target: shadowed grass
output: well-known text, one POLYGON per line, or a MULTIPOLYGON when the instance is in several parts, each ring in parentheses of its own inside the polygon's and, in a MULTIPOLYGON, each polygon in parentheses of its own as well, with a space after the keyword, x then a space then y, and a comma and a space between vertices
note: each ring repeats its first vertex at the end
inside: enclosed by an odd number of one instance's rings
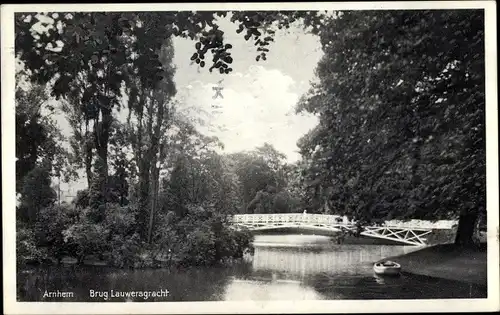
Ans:
POLYGON ((465 282, 487 286, 487 257, 486 246, 483 245, 478 248, 469 248, 459 247, 453 244, 444 244, 430 247, 404 255, 385 258, 396 261, 402 265, 402 271, 409 273, 465 282))

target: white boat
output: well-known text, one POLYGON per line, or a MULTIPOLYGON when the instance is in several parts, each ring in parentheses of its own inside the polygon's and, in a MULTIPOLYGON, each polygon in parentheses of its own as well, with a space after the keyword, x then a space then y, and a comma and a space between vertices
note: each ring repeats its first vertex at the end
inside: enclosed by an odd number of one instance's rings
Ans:
POLYGON ((401 271, 401 265, 395 262, 389 261, 384 261, 386 262, 381 262, 375 263, 373 267, 375 274, 380 275, 399 275, 401 271))

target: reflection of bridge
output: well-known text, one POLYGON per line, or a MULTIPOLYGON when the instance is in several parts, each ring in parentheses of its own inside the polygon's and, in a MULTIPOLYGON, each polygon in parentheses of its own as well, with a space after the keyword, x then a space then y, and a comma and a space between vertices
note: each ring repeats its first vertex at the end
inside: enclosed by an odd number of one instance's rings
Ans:
POLYGON ((356 275, 366 272, 367 268, 371 272, 372 263, 386 257, 396 256, 406 254, 421 249, 414 246, 392 246, 382 245, 378 246, 364 245, 354 245, 336 246, 332 248, 325 248, 319 252, 294 248, 278 248, 263 246, 256 243, 252 264, 254 271, 268 271, 276 273, 286 273, 280 274, 280 278, 285 278, 295 280, 303 280, 304 276, 334 271, 339 275, 356 275))
MULTIPOLYGON (((301 214, 292 213, 288 214, 251 214, 235 215, 232 219, 233 224, 238 228, 244 227, 254 231, 274 230, 278 229, 295 228, 329 232, 357 232, 357 227, 354 221, 349 221, 344 217, 333 215, 311 214, 301 214)), ((456 221, 445 221, 443 220, 434 222, 418 220, 404 221, 394 221, 387 221, 381 225, 366 226, 361 228, 360 235, 367 237, 389 240, 395 242, 418 246, 423 246, 427 245, 427 240, 424 236, 429 234, 436 230, 448 230, 452 229, 456 221)))

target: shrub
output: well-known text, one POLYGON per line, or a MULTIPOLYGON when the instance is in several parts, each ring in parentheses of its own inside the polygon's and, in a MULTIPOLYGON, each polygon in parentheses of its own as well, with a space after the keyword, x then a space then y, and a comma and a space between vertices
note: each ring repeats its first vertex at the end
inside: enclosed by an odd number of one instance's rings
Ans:
POLYGON ((231 236, 234 240, 234 242, 235 246, 232 252, 232 257, 235 258, 242 258, 245 251, 245 250, 250 249, 248 250, 253 251, 253 248, 251 242, 253 238, 253 237, 252 233, 248 230, 232 230, 231 236))
POLYGON ((112 236, 131 236, 134 232, 136 224, 135 217, 138 211, 135 205, 120 206, 119 204, 108 204, 105 211, 105 219, 104 223, 109 230, 112 236))
POLYGON ((111 250, 105 254, 107 261, 112 265, 119 268, 128 268, 133 267, 138 259, 140 248, 141 243, 140 240, 140 236, 136 233, 129 237, 123 237, 119 235, 113 235, 110 245, 111 250))
POLYGON ((138 210, 137 206, 135 205, 120 206, 119 204, 108 204, 105 214, 105 219, 103 223, 108 233, 104 237, 110 241, 109 249, 104 255, 111 265, 121 268, 133 267, 136 262, 140 260, 139 253, 142 246, 139 234, 136 233, 136 220, 135 220, 138 210))
POLYGON ((35 240, 37 246, 47 248, 49 255, 59 260, 64 255, 70 255, 74 254, 74 245, 65 241, 64 238, 64 232, 67 227, 78 220, 78 215, 74 207, 67 204, 55 205, 44 208, 40 210, 34 229, 35 240))
POLYGON ((181 264, 193 266, 210 265, 216 262, 215 240, 215 236, 209 225, 203 223, 201 226, 197 227, 187 235, 180 252, 180 258, 181 264))
POLYGON ((86 255, 98 255, 100 256, 106 252, 109 251, 110 247, 108 240, 109 231, 105 225, 101 223, 95 223, 89 220, 87 217, 83 216, 78 222, 71 225, 65 230, 63 232, 64 242, 68 244, 73 244, 76 248, 76 255, 81 262, 86 255))
POLYGON ((35 234, 33 230, 25 227, 18 226, 16 233, 16 261, 18 266, 21 266, 32 263, 39 263, 47 258, 47 252, 42 248, 36 246, 35 238, 35 234))
POLYGON ((24 222, 29 222, 33 224, 35 223, 38 217, 40 210, 44 208, 53 205, 56 199, 56 193, 50 186, 51 183, 49 170, 46 168, 40 167, 36 167, 23 178, 22 183, 20 203, 18 214, 20 220, 24 222))
POLYGON ((226 216, 217 212, 210 204, 202 206, 188 206, 189 211, 185 218, 178 222, 177 226, 180 230, 178 232, 181 246, 180 257, 182 264, 187 265, 208 265, 236 258, 241 258, 245 249, 250 247, 250 243, 253 236, 247 231, 237 231, 229 228, 226 220, 226 216))
POLYGON ((153 246, 156 251, 155 259, 159 255, 164 256, 170 253, 174 252, 178 252, 182 246, 180 235, 178 232, 176 222, 179 220, 176 216, 175 212, 171 211, 166 214, 158 214, 156 222, 156 227, 153 232, 152 241, 153 246))
POLYGON ((73 202, 77 208, 85 208, 89 207, 90 201, 90 196, 89 191, 88 189, 84 189, 78 191, 76 196, 73 202))
MULTIPOLYGON (((96 222, 92 215, 96 210, 89 207, 81 209, 76 201, 73 205, 51 206, 41 209, 34 230, 19 228, 17 238, 18 250, 17 255, 21 264, 32 261, 41 261, 47 257, 55 258, 59 260, 65 255, 76 257, 80 263, 87 256, 97 256, 114 266, 122 268, 132 267, 136 268, 157 266, 164 262, 176 262, 184 266, 209 265, 242 257, 245 249, 249 248, 252 235, 247 231, 236 231, 228 227, 226 215, 220 213, 210 204, 185 206, 188 212, 181 220, 174 212, 160 213, 155 218, 156 227, 154 231, 152 244, 145 244, 137 232, 137 223, 135 219, 138 212, 136 205, 121 206, 117 204, 107 204, 103 213, 104 221, 96 222)), ((87 195, 82 192, 81 196, 87 195)))

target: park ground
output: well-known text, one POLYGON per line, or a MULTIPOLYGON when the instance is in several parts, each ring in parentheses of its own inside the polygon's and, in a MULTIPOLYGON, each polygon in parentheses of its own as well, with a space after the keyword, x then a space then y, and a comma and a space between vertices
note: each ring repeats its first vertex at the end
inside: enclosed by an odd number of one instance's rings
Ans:
POLYGON ((401 264, 403 272, 432 277, 471 283, 481 285, 487 286, 487 253, 485 245, 478 248, 465 248, 459 247, 453 244, 443 244, 429 247, 404 255, 386 258, 397 262, 401 264))

